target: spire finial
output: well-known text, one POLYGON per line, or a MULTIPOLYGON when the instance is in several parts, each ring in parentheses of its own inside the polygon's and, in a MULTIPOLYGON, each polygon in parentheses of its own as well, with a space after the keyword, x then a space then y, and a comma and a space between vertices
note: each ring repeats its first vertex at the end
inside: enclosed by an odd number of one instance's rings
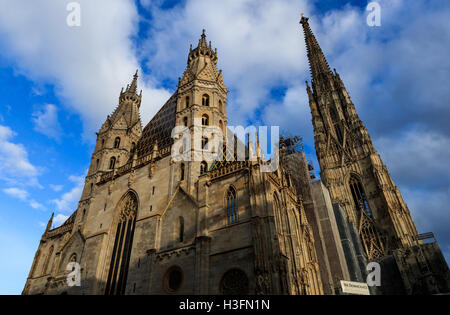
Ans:
POLYGON ((136 93, 137 91, 137 87, 138 73, 139 69, 137 69, 135 74, 133 78, 133 80, 128 90, 131 92, 132 92, 136 93))
POLYGON ((51 228, 53 224, 54 212, 53 212, 49 221, 48 222, 45 232, 48 232, 51 228))
POLYGON ((311 29, 308 22, 308 18, 303 15, 300 24, 302 24, 303 28, 308 58, 313 81, 318 82, 322 75, 332 74, 328 64, 324 55, 311 29))
POLYGON ((203 48, 207 48, 206 35, 206 30, 204 29, 203 28, 201 38, 199 42, 199 45, 198 46, 203 48))

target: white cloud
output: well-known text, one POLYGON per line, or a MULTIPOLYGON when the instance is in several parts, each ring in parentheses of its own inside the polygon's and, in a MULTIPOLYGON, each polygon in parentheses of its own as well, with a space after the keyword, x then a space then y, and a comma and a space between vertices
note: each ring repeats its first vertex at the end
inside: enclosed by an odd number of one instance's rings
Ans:
MULTIPOLYGON (((78 0, 81 6, 82 27, 70 27, 66 24, 67 10, 65 1, 44 0, 36 1, 18 0, 14 1, 0 0, 0 43, 2 47, 1 54, 13 61, 18 71, 39 84, 54 84, 56 93, 71 110, 81 115, 85 129, 85 135, 89 135, 98 129, 108 114, 112 112, 117 104, 117 98, 122 87, 131 82, 132 76, 139 67, 135 49, 131 37, 137 35, 139 18, 134 2, 126 0, 78 0)), ((141 79, 140 85, 143 89, 144 97, 141 109, 143 120, 148 120, 169 97, 169 93, 163 89, 157 89, 151 83, 141 79)))
POLYGON ((9 127, 0 125, 0 179, 4 180, 10 184, 18 184, 36 186, 40 186, 37 177, 39 174, 38 168, 31 164, 28 158, 28 153, 23 145, 11 142, 11 139, 16 135, 9 127))
POLYGON ((154 5, 147 3, 152 11, 152 30, 144 50, 152 53, 148 65, 159 77, 176 78, 183 73, 190 43, 195 47, 204 27, 207 31, 207 39, 212 41, 213 46, 218 48, 219 58, 219 67, 223 67, 226 84, 231 91, 228 112, 233 119, 233 124, 245 122, 248 117, 253 117, 254 113, 269 96, 271 88, 300 81, 305 82, 301 78, 307 74, 307 63, 301 30, 299 24, 300 15, 299 10, 310 11, 310 4, 306 1, 291 0, 273 1, 250 0, 244 1, 215 1, 200 0, 196 1, 187 1, 185 5, 171 10, 159 10, 154 5))
POLYGON ((52 190, 56 192, 60 192, 63 188, 63 185, 55 185, 51 184, 49 185, 52 190))
POLYGON ((56 140, 61 139, 62 129, 58 120, 58 109, 55 105, 51 104, 46 104, 42 110, 38 110, 33 113, 32 121, 34 124, 34 130, 56 140))
POLYGON ((13 197, 17 198, 21 200, 26 200, 28 196, 28 192, 22 189, 16 188, 6 188, 8 189, 3 189, 3 192, 13 197))
POLYGON ((53 219, 53 224, 52 228, 55 228, 60 226, 70 217, 62 214, 57 214, 53 219))
POLYGON ((45 207, 41 204, 33 199, 29 200, 29 205, 34 209, 45 209, 45 207))
POLYGON ((78 201, 79 201, 84 185, 84 176, 69 176, 69 180, 73 182, 75 185, 70 191, 65 193, 58 199, 51 200, 56 206, 59 211, 67 213, 70 213, 76 210, 78 201))
POLYGON ((44 206, 33 199, 29 199, 29 194, 26 190, 14 187, 10 188, 4 189, 3 190, 4 193, 9 195, 22 201, 26 202, 34 209, 45 209, 45 207, 44 206))

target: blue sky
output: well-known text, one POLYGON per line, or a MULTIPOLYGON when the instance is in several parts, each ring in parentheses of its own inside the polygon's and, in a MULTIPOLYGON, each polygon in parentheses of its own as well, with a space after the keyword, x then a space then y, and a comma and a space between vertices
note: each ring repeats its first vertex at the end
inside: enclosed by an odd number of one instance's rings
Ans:
POLYGON ((366 125, 377 149, 402 192, 420 232, 434 231, 446 256, 450 259, 450 216, 446 206, 450 203, 450 173, 447 166, 450 159, 450 90, 447 85, 450 74, 450 2, 442 0, 424 1, 388 0, 377 1, 381 4, 382 26, 370 29, 366 23, 366 1, 251 0, 233 1, 186 0, 182 1, 81 0, 81 27, 70 28, 66 24, 66 1, 46 0, 0 0, 0 191, 0 294, 15 294, 21 292, 41 236, 52 211, 61 223, 76 207, 93 148, 96 132, 106 117, 115 108, 121 87, 127 85, 138 67, 141 71, 140 85, 145 92, 141 112, 144 125, 172 93, 185 67, 189 44, 196 44, 203 28, 219 53, 219 64, 230 92, 228 108, 229 124, 279 125, 285 130, 303 136, 307 153, 315 160, 312 129, 304 82, 309 76, 302 31, 298 23, 301 11, 309 16, 312 27, 330 63, 341 75, 362 119, 366 125))

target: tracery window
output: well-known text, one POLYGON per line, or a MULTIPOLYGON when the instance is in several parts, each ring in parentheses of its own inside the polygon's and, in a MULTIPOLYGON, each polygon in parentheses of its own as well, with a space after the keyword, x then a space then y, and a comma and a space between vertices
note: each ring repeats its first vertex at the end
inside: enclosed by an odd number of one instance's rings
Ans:
POLYGON ((105 295, 124 295, 127 281, 130 258, 132 247, 138 207, 137 196, 132 192, 128 192, 120 202, 118 206, 120 210, 115 235, 114 245, 109 268, 105 291, 105 295))
POLYGON ((371 217, 372 215, 363 187, 359 179, 354 176, 351 176, 349 184, 353 199, 356 209, 357 209, 359 213, 362 209, 366 214, 371 217))
POLYGON ((233 187, 229 187, 229 188, 226 195, 227 213, 228 224, 233 224, 238 222, 237 205, 237 196, 236 191, 233 187))
POLYGON ((221 294, 226 295, 249 295, 249 281, 247 275, 242 270, 238 269, 231 269, 224 274, 220 283, 220 290, 221 294))

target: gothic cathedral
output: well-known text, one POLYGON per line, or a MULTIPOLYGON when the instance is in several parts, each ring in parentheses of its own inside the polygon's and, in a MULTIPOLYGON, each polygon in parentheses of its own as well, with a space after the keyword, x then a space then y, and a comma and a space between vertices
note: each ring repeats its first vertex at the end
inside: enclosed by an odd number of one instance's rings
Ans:
POLYGON ((186 69, 175 92, 143 129, 139 112, 143 95, 137 91, 138 72, 129 85, 121 91, 117 107, 100 128, 78 208, 62 226, 53 229, 51 218, 42 237, 22 294, 95 294, 112 295, 135 294, 224 294, 228 295, 265 294, 306 295, 340 294, 339 280, 365 282, 365 263, 376 260, 393 273, 390 291, 370 291, 374 293, 436 293, 448 290, 448 269, 437 243, 424 244, 417 232, 407 207, 375 149, 338 74, 331 71, 305 17, 302 18, 312 77, 311 87, 307 87, 314 128, 316 150, 321 172, 321 180, 314 180, 304 153, 291 148, 292 139, 280 138, 280 165, 274 172, 261 172, 261 168, 269 163, 265 159, 257 136, 254 144, 250 137, 246 145, 246 157, 242 160, 228 154, 229 148, 225 145, 212 149, 222 152, 224 158, 212 160, 205 157, 205 150, 214 139, 227 133, 227 90, 221 71, 217 70, 218 56, 203 32, 196 48, 190 47, 186 69), (184 129, 192 142, 201 141, 200 147, 195 146, 187 151, 188 159, 179 161, 173 157, 174 139, 172 135, 175 127, 184 129), (211 126, 221 133, 205 133, 211 126))

